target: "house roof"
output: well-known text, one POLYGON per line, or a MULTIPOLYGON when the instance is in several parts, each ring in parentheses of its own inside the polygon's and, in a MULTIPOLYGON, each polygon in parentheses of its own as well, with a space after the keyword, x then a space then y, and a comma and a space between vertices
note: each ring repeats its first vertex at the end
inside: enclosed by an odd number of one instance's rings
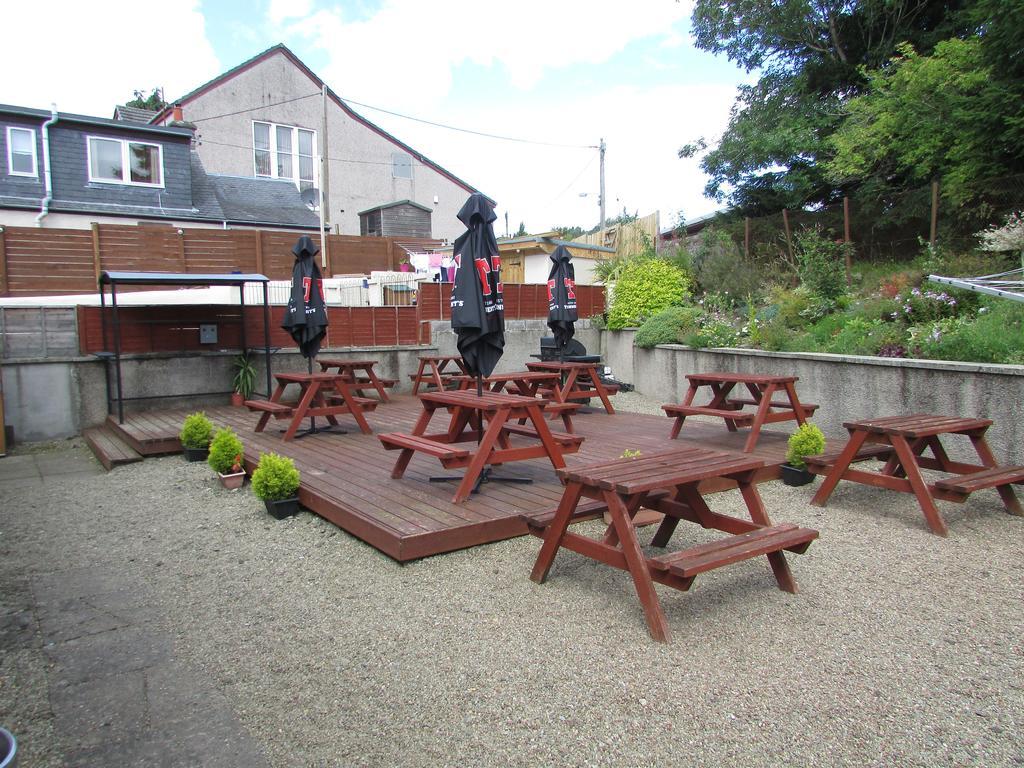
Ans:
POLYGON ((118 121, 148 124, 153 117, 158 113, 156 110, 151 110, 124 105, 116 105, 114 112, 113 119, 118 121))
MULTIPOLYGON (((192 131, 186 128, 163 126, 135 123, 63 112, 58 112, 58 121, 116 129, 128 132, 160 135, 169 138, 178 138, 191 140, 193 136, 192 131)), ((0 104, 0 114, 8 114, 44 120, 51 119, 51 112, 47 110, 0 104)))
POLYGON ((432 213, 432 209, 426 206, 407 199, 403 200, 387 203, 371 207, 359 212, 358 215, 363 215, 375 211, 395 207, 402 205, 408 205, 420 209, 429 213, 432 213))
MULTIPOLYGON (((285 45, 279 43, 231 69, 172 102, 172 105, 183 105, 226 82, 272 56, 280 54, 287 58, 299 69, 319 88, 326 88, 326 93, 346 114, 402 149, 419 162, 430 167, 453 182, 472 193, 478 190, 364 117, 350 107, 285 45)), ((156 123, 170 115, 173 106, 169 105, 154 116, 151 122, 156 123)))

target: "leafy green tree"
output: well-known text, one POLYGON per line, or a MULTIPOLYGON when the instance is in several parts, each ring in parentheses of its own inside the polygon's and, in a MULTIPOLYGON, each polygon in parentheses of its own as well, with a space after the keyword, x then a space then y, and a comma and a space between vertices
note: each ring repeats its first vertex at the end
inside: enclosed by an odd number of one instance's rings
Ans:
POLYGON ((513 236, 514 237, 520 237, 528 235, 528 233, 524 222, 520 222, 519 228, 513 236))
MULTIPOLYGON (((891 58, 900 42, 908 42, 927 54, 938 41, 969 31, 972 22, 962 11, 968 0, 779 0, 697 0, 692 18, 698 48, 724 55, 749 71, 760 70, 758 83, 741 87, 726 130, 719 144, 702 158, 702 167, 710 177, 705 193, 720 200, 726 199, 750 216, 811 204, 827 204, 840 198, 845 191, 826 175, 822 162, 829 159, 831 149, 826 139, 839 127, 843 117, 842 104, 862 91, 867 83, 861 67, 878 68, 891 58)), ((692 156, 702 151, 702 141, 682 147, 681 156, 692 156)))
POLYGON ((126 102, 125 106, 133 107, 153 111, 160 111, 168 105, 163 98, 162 88, 154 88, 147 97, 143 91, 139 90, 133 90, 134 98, 126 102))
POLYGON ((980 39, 952 39, 938 43, 932 56, 921 56, 908 45, 899 46, 898 56, 884 68, 868 72, 868 90, 847 104, 848 117, 829 141, 836 154, 826 167, 835 181, 875 177, 881 181, 899 177, 907 186, 920 186, 941 175, 943 194, 958 207, 976 200, 985 190, 985 181, 1001 174, 1021 146, 1007 146, 1003 139, 1008 128, 1006 111, 1013 94, 985 62, 980 39))
POLYGON ((585 230, 581 227, 577 226, 565 227, 559 226, 551 227, 551 230, 557 233, 561 239, 567 240, 571 241, 585 234, 585 230))

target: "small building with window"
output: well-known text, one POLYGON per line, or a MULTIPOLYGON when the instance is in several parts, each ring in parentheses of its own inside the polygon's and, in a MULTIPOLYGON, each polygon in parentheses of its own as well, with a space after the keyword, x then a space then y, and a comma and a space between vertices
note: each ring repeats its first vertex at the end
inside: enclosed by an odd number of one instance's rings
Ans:
POLYGON ((174 101, 151 121, 164 126, 183 119, 196 126, 197 150, 205 167, 211 173, 289 180, 300 190, 315 188, 324 192, 324 220, 333 232, 355 235, 361 231, 362 212, 385 201, 405 200, 432 213, 426 237, 454 239, 465 230, 456 215, 475 188, 421 153, 366 119, 339 97, 288 48, 278 44, 174 101), (320 156, 325 156, 327 173, 321 173, 320 156))
POLYGON ((193 149, 193 130, 187 126, 161 126, 0 104, 0 225, 87 228, 93 223, 137 223, 158 222, 191 226, 257 226, 317 230, 320 218, 303 202, 299 189, 289 181, 208 174, 193 149))
POLYGON ((402 200, 377 206, 359 212, 360 226, 359 234, 363 236, 380 237, 394 237, 431 238, 432 209, 409 200, 402 200))

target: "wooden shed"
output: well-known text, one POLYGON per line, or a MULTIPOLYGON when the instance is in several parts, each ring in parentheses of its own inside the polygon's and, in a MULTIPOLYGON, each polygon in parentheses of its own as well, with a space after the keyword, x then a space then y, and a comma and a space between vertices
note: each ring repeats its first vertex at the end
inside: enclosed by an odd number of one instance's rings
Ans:
POLYGON ((545 283, 551 266, 550 255, 559 244, 567 247, 573 260, 577 284, 584 285, 597 283, 594 271, 595 262, 609 258, 615 254, 614 248, 575 241, 570 242, 559 239, 556 233, 551 232, 538 235, 530 235, 497 241, 502 261, 502 278, 505 283, 545 283))
POLYGON ((381 205, 359 212, 360 226, 360 235, 374 237, 401 237, 432 238, 432 209, 409 200, 402 200, 381 205))

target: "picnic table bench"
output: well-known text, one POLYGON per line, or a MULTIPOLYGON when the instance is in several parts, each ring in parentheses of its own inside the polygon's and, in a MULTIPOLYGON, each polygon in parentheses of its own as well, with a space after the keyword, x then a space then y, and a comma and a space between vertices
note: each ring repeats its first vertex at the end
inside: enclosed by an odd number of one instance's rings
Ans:
POLYGON ((553 396, 557 402, 562 403, 588 399, 597 395, 608 414, 614 414, 615 410, 609 398, 620 390, 619 385, 603 383, 597 370, 598 363, 584 362, 539 361, 525 363, 530 371, 540 371, 555 372, 565 377, 557 389, 552 391, 553 396))
MULTIPOLYGON (((540 397, 547 402, 544 412, 552 419, 560 417, 567 433, 574 433, 572 418, 581 406, 578 402, 564 401, 560 399, 561 391, 561 374, 549 371, 523 371, 492 374, 482 379, 483 386, 490 392, 512 391, 516 394, 528 397, 540 397)), ((475 387, 477 377, 464 375, 453 377, 461 390, 469 390, 475 387)), ((526 423, 521 418, 519 424, 526 423)))
POLYGON ((826 476, 810 504, 824 507, 840 479, 915 494, 931 532, 943 536, 949 535, 947 527, 934 502, 939 499, 962 504, 974 492, 989 488, 997 489, 1007 512, 1021 516, 1024 511, 1012 488, 1013 484, 1024 484, 1024 466, 999 466, 985 438, 985 433, 993 422, 988 419, 953 417, 929 414, 916 414, 846 422, 843 426, 849 431, 848 442, 840 452, 806 457, 809 471, 826 476), (939 439, 945 435, 960 435, 970 438, 981 465, 952 460, 939 439), (879 472, 871 472, 852 468, 850 464, 875 457, 886 462, 879 472), (924 479, 920 469, 938 470, 952 475, 930 483, 924 479), (923 455, 928 449, 932 456, 923 455))
POLYGON ((363 434, 373 433, 363 414, 376 408, 377 400, 355 396, 350 389, 346 377, 340 374, 320 373, 275 373, 277 385, 269 400, 245 400, 244 405, 251 411, 262 413, 254 431, 262 432, 271 417, 276 419, 291 418, 282 440, 289 441, 295 438, 302 421, 306 418, 324 417, 332 426, 338 426, 337 415, 352 415, 363 434), (283 396, 286 389, 291 383, 300 387, 299 399, 292 401, 284 401, 283 396))
POLYGON ((675 419, 670 435, 671 440, 678 437, 687 416, 705 416, 722 418, 728 430, 733 432, 742 427, 749 427, 750 431, 743 450, 749 454, 756 445, 762 427, 766 424, 794 420, 800 425, 819 408, 818 404, 801 403, 794 389, 798 376, 782 376, 718 372, 687 375, 688 389, 682 404, 661 405, 667 416, 675 419), (705 405, 693 405, 697 392, 704 387, 711 388, 711 398, 705 405), (750 396, 732 396, 732 390, 742 384, 750 396), (743 411, 744 406, 755 406, 755 410, 743 411))
POLYGON ((819 532, 787 523, 772 525, 752 478, 765 463, 757 458, 700 448, 685 448, 557 471, 565 486, 558 509, 542 516, 522 516, 532 533, 544 539, 530 578, 543 584, 561 547, 630 573, 652 638, 667 643, 671 634, 653 582, 688 591, 696 576, 709 570, 756 557, 766 556, 780 589, 794 593, 798 590, 783 551, 803 553, 819 532), (665 514, 650 544, 665 548, 681 519, 727 533, 726 537, 649 558, 642 551, 632 519, 642 506, 665 514), (736 481, 751 518, 748 520, 712 512, 698 489, 703 480, 725 477, 736 481), (601 540, 569 531, 572 521, 607 511, 612 520, 601 540), (580 504, 585 497, 594 501, 580 504))
POLYGON ((458 355, 452 356, 420 356, 416 373, 408 375, 413 384, 412 394, 417 395, 422 384, 429 392, 431 386, 437 390, 445 390, 455 383, 455 377, 461 375, 469 375, 462 358, 458 355))

